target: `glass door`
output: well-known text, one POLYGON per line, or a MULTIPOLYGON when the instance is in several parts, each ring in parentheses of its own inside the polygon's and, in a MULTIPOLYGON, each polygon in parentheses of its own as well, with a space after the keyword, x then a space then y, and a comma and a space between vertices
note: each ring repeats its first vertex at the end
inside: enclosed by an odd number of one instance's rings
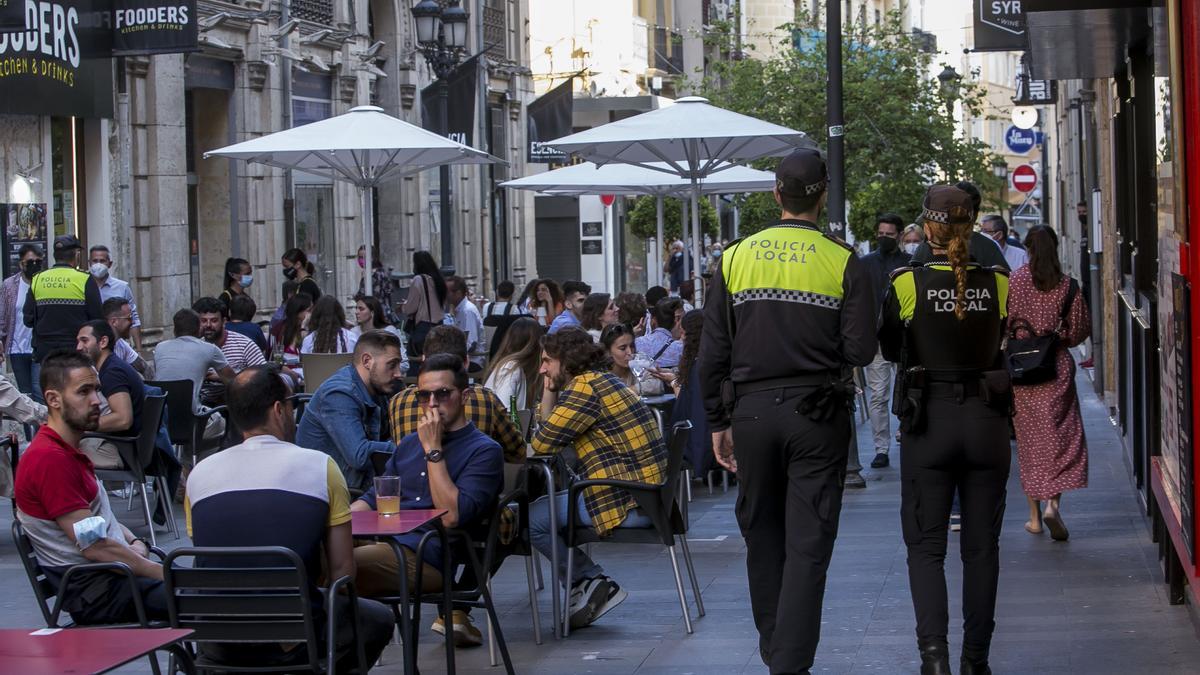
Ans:
POLYGON ((333 187, 329 185, 296 184, 295 189, 295 236, 296 246, 304 251, 315 267, 314 278, 324 293, 340 297, 337 286, 336 263, 336 242, 333 213, 333 187))

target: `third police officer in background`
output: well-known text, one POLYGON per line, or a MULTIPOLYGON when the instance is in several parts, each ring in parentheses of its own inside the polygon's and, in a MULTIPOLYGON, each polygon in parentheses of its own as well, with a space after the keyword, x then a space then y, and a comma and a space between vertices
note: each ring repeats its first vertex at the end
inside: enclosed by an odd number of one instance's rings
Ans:
POLYGON ((879 337, 884 358, 900 363, 901 373, 893 408, 901 420, 902 534, 908 549, 908 566, 923 675, 949 675, 947 590, 944 569, 951 504, 956 488, 961 499, 964 632, 960 674, 991 673, 986 662, 993 630, 999 565, 998 548, 1010 463, 1008 419, 1012 404, 1011 383, 1000 352, 1007 312, 1008 278, 1002 268, 983 268, 969 259, 969 243, 974 219, 970 195, 955 186, 932 186, 925 197, 921 219, 933 254, 931 262, 896 271, 884 302, 879 337))
POLYGON ((804 149, 785 157, 776 171, 775 198, 782 208, 782 219, 725 249, 708 293, 700 355, 703 393, 716 456, 723 466, 738 473, 740 489, 735 513, 746 544, 751 601, 763 659, 773 674, 810 672, 818 642, 826 574, 838 528, 851 429, 848 405, 854 389, 846 384, 845 370, 871 362, 876 352, 876 300, 864 265, 846 244, 823 234, 815 225, 823 205, 827 180, 824 161, 816 150, 804 149))

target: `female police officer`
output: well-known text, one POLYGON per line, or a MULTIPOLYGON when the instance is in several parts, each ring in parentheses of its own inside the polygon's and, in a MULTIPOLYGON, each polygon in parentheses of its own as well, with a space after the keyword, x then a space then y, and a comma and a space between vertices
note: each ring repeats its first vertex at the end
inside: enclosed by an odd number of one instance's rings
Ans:
POLYGON ((972 229, 972 206, 969 194, 953 186, 932 186, 925 197, 922 221, 935 258, 924 265, 896 270, 883 305, 880 340, 884 358, 901 364, 903 371, 895 411, 902 417, 902 531, 908 550, 908 565, 923 675, 949 675, 947 592, 944 571, 947 542, 947 522, 955 489, 960 494, 963 520, 962 535, 964 633, 961 674, 991 673, 986 662, 992 634, 999 567, 998 546, 1010 461, 1008 422, 1012 391, 1000 352, 1006 314, 1008 280, 1005 272, 970 262, 968 244, 972 229))

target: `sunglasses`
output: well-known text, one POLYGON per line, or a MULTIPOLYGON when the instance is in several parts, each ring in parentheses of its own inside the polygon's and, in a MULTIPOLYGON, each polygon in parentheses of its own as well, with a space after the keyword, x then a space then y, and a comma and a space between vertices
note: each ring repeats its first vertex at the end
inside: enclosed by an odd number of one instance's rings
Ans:
POLYGON ((439 403, 449 400, 453 394, 457 393, 457 389, 442 388, 434 391, 420 390, 416 391, 416 399, 419 404, 426 404, 432 396, 439 403))

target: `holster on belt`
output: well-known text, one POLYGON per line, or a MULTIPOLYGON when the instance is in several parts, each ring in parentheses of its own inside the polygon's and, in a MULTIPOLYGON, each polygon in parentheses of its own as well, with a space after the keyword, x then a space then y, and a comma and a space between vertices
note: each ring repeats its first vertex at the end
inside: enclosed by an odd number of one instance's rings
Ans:
POLYGON ((1014 414, 1015 410, 1011 376, 1007 369, 982 371, 980 381, 980 395, 985 404, 1010 416, 1014 414))
POLYGON ((924 399, 927 381, 925 368, 919 366, 915 366, 900 373, 897 379, 896 395, 893 402, 893 413, 897 415, 901 432, 908 434, 920 433, 924 430, 925 422, 925 408, 924 399))
POLYGON ((854 398, 856 390, 852 382, 840 379, 830 378, 801 399, 796 409, 797 413, 802 414, 817 422, 825 422, 831 420, 841 410, 846 410, 854 398))

